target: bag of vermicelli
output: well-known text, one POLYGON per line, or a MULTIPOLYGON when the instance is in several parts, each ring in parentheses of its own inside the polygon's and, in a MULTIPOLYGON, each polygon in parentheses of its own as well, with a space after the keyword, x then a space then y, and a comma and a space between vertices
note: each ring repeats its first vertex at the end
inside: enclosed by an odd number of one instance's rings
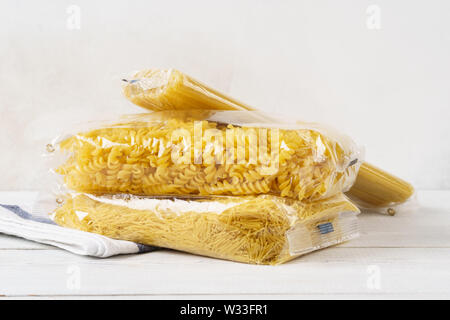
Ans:
POLYGON ((92 125, 90 129, 80 130, 56 140, 47 150, 63 160, 52 169, 62 178, 65 189, 90 193, 126 193, 138 195, 167 195, 182 194, 205 195, 247 195, 270 194, 300 200, 313 200, 322 199, 349 189, 357 174, 361 157, 359 150, 349 138, 315 124, 279 124, 259 113, 248 111, 166 111, 124 117, 118 121, 92 125))
POLYGON ((225 197, 221 196, 209 197, 152 197, 123 195, 107 195, 99 196, 83 193, 70 193, 60 198, 61 205, 53 212, 52 217, 55 222, 62 226, 100 234, 113 238, 184 251, 196 254, 254 264, 279 264, 306 253, 343 242, 358 236, 358 227, 356 217, 358 210, 344 195, 340 194, 325 200, 309 203, 268 195, 240 197, 225 197))

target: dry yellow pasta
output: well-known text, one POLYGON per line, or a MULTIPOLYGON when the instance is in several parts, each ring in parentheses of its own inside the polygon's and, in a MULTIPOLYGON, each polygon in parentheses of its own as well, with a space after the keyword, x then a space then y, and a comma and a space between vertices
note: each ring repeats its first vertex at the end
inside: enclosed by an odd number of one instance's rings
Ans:
POLYGON ((124 119, 119 123, 81 132, 59 142, 57 149, 68 154, 64 163, 57 168, 56 172, 62 175, 68 188, 79 192, 98 193, 127 193, 141 195, 182 194, 213 195, 244 195, 271 194, 301 200, 315 200, 325 198, 349 189, 355 179, 359 165, 357 148, 351 142, 322 134, 316 129, 283 129, 233 125, 221 122, 229 112, 197 112, 193 118, 193 112, 169 112, 165 111, 124 119))
POLYGON ((355 182, 351 189, 346 194, 361 207, 365 208, 381 210, 382 209, 393 216, 396 212, 395 206, 408 200, 414 193, 414 189, 412 185, 407 182, 388 173, 368 163, 363 163, 360 168, 360 170, 355 182))
POLYGON ((200 109, 229 110, 252 110, 252 108, 205 85, 185 74, 177 70, 173 69, 164 70, 160 69, 150 69, 137 72, 129 79, 124 79, 123 90, 125 97, 135 104, 144 108, 155 111, 175 109, 179 110, 200 109))
MULTIPOLYGON (((135 73, 132 78, 126 81, 123 86, 124 95, 131 101, 137 105, 152 110, 169 110, 173 109, 184 110, 195 108, 218 110, 256 110, 251 107, 230 97, 224 95, 193 79, 189 76, 176 70, 147 69, 135 73)), ((415 191, 409 183, 394 176, 385 171, 365 162, 361 167, 355 184, 348 194, 353 200, 363 207, 388 210, 390 214, 395 214, 394 206, 402 203, 409 199, 415 191)))
POLYGON ((359 235, 355 214, 359 211, 346 197, 340 194, 325 200, 308 203, 272 196, 183 198, 156 198, 122 195, 99 196, 88 194, 67 194, 62 206, 55 210, 53 217, 54 221, 62 226, 100 234, 113 238, 184 251, 196 254, 256 264, 279 264, 306 253, 351 239, 359 235))

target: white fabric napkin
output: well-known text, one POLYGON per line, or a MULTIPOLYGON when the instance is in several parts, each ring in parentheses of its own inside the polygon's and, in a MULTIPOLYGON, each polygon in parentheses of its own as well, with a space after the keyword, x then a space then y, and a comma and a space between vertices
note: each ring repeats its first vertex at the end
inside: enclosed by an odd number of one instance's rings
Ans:
POLYGON ((47 218, 38 216, 34 216, 16 205, 10 205, 0 204, 0 233, 11 235, 27 239, 33 241, 58 247, 76 254, 99 257, 103 258, 121 254, 139 253, 153 251, 156 247, 147 246, 128 241, 116 240, 100 235, 62 227, 58 226, 51 220, 47 218))

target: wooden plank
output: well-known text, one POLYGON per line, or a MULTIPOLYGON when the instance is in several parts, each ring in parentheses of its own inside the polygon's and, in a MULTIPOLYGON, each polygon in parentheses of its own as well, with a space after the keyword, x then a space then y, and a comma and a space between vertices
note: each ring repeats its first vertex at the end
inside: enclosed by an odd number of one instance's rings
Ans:
POLYGON ((9 250, 13 249, 22 250, 59 250, 58 248, 51 246, 35 242, 20 238, 2 234, 0 234, 0 250, 9 250))
POLYGON ((428 191, 419 191, 417 197, 416 209, 397 213, 394 217, 373 213, 364 213, 360 215, 361 234, 360 238, 342 245, 345 247, 385 247, 426 248, 430 247, 441 248, 450 248, 450 190, 430 190, 428 191))
POLYGON ((396 295, 414 293, 450 296, 450 248, 419 248, 415 249, 381 248, 333 248, 328 250, 321 250, 280 266, 256 266, 201 257, 177 252, 165 251, 101 259, 77 256, 63 251, 55 250, 44 251, 0 250, 0 295, 10 296, 19 295, 39 295, 44 296, 67 295, 211 295, 250 295, 264 293, 270 295, 316 295, 331 294, 335 295, 384 294, 396 295))
MULTIPOLYGON (((339 247, 316 252, 281 266, 254 266, 200 257, 176 252, 164 251, 140 255, 121 256, 103 260, 76 256, 52 247, 0 234, 0 294, 8 297, 49 298, 89 297, 178 298, 194 297, 225 298, 329 298, 435 298, 442 299, 450 297, 449 255, 450 191, 429 191, 419 193, 420 208, 413 212, 405 212, 392 217, 374 214, 361 214, 362 235, 360 239, 349 242, 339 247), (74 286, 73 278, 79 271, 80 287, 74 286), (372 279, 379 274, 380 286, 372 279)), ((16 204, 24 197, 29 205, 34 193, 0 193, 0 203, 16 204)))
POLYGON ((373 213, 364 213, 360 215, 359 220, 361 232, 360 238, 341 245, 345 247, 352 247, 356 248, 361 247, 386 247, 425 248, 429 247, 442 248, 450 248, 450 209, 422 207, 413 212, 404 212, 392 217, 390 216, 373 213))

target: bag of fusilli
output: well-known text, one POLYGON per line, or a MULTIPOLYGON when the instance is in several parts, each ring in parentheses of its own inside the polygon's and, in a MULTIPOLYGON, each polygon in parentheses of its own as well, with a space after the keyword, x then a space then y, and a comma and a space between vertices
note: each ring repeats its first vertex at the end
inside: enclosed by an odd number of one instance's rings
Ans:
POLYGON ((218 195, 241 196, 268 194, 299 200, 311 201, 326 198, 349 189, 356 177, 361 160, 359 149, 349 138, 317 124, 280 122, 260 113, 249 111, 217 111, 195 110, 191 111, 166 111, 126 116, 111 122, 96 123, 55 140, 47 149, 54 159, 59 159, 51 170, 60 177, 62 189, 88 193, 124 193, 138 195, 218 195))
POLYGON ((68 193, 60 197, 60 204, 52 213, 52 219, 61 226, 104 235, 108 237, 150 245, 179 250, 196 254, 254 264, 279 264, 309 252, 340 243, 359 236, 356 215, 359 211, 342 193, 324 200, 306 203, 291 199, 267 195, 238 197, 218 196, 159 197, 137 196, 123 194, 109 195, 96 195, 84 193, 68 193))

